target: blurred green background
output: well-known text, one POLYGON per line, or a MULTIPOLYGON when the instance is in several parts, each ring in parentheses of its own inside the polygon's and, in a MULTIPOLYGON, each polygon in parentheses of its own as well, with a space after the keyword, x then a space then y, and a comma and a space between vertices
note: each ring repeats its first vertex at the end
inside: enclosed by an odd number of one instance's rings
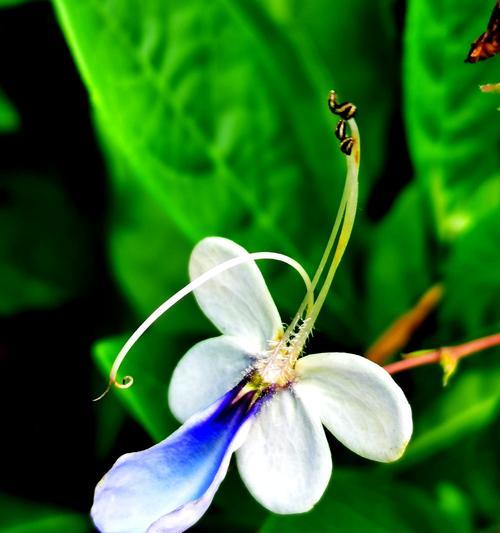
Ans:
MULTIPOLYGON (((195 342, 215 332, 191 299, 182 302, 152 329, 134 349, 123 368, 137 380, 132 390, 113 392, 99 404, 90 401, 102 391, 111 362, 127 335, 160 303, 187 282, 187 262, 192 245, 207 235, 228 236, 252 251, 271 250, 293 255, 311 272, 318 261, 338 205, 345 165, 332 133, 334 122, 325 105, 331 87, 358 106, 362 145, 359 210, 353 237, 309 349, 361 353, 435 282, 443 282, 446 296, 412 339, 405 351, 460 343, 498 331, 500 323, 500 162, 499 95, 480 94, 478 84, 500 81, 500 57, 475 65, 463 64, 471 41, 484 31, 494 1, 298 0, 68 0, 40 1, 0 0, 0 349, 2 413, 0 523, 1 533, 92 532, 88 516, 95 484, 120 454, 147 447, 177 427, 165 401, 169 377, 178 359, 195 342)), ((464 360, 445 389, 439 367, 426 367, 396 376, 414 409, 415 434, 404 458, 394 465, 377 465, 353 455, 331 437, 334 471, 328 492, 310 514, 287 517, 273 516, 251 499, 233 466, 207 515, 193 529, 198 531, 335 532, 499 531, 498 452, 499 349, 464 360)), ((285 321, 301 301, 302 289, 295 275, 279 265, 261 264, 285 321)))

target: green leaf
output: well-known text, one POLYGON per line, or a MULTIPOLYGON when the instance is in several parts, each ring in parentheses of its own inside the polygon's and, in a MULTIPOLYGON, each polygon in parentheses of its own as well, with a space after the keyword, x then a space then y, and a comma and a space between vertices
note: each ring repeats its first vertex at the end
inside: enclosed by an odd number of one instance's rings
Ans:
POLYGON ((7 8, 16 6, 34 0, 0 0, 0 8, 7 8))
POLYGON ((73 533, 88 533, 94 530, 88 520, 80 515, 67 513, 62 513, 31 520, 27 521, 23 520, 20 523, 1 531, 5 533, 66 533, 70 531, 73 533))
MULTIPOLYGON (((122 390, 113 388, 108 394, 117 395, 132 415, 147 431, 155 442, 162 440, 180 424, 170 414, 167 402, 167 388, 175 363, 171 362, 174 356, 178 356, 184 352, 175 353, 179 345, 166 344, 161 341, 164 337, 153 332, 147 334, 131 351, 119 375, 119 379, 130 374, 134 379, 134 383, 130 389, 122 390)), ((109 375, 113 361, 126 340, 125 336, 101 340, 94 345, 93 350, 94 360, 105 375, 109 375)), ((96 409, 100 409, 101 402, 107 402, 105 398, 96 404, 96 409)), ((99 395, 101 391, 96 391, 95 397, 99 395)), ((113 426, 110 430, 104 429, 113 433, 113 426)), ((108 383, 103 382, 103 389, 108 383)))
POLYGON ((15 108, 1 89, 0 90, 0 134, 8 133, 12 133, 18 130, 20 126, 20 118, 15 108))
POLYGON ((498 65, 493 60, 474 64, 464 64, 470 43, 485 30, 492 5, 488 3, 479 4, 474 0, 460 0, 453 2, 442 0, 411 0, 406 21, 404 67, 405 111, 412 158, 418 178, 429 197, 438 234, 443 241, 451 241, 475 224, 478 216, 500 208, 500 131, 496 112, 490 101, 478 90, 478 85, 495 78, 498 65))
POLYGON ((500 249, 498 244, 500 240, 500 210, 480 219, 472 229, 464 234, 455 242, 452 250, 444 265, 444 283, 446 287, 446 296, 443 301, 439 316, 441 331, 450 339, 461 338, 467 340, 497 332, 500 321, 500 285, 498 281, 498 273, 500 266, 500 249))
POLYGON ((461 484, 467 492, 478 511, 490 518, 492 524, 498 524, 500 520, 500 496, 498 492, 499 480, 499 473, 496 467, 498 458, 498 451, 500 444, 500 439, 498 429, 498 424, 490 424, 485 430, 463 442, 460 448, 455 450, 455 459, 452 463, 456 482, 461 484), (460 463, 460 468, 455 467, 460 463))
POLYGON ((216 3, 208 10, 198 1, 187 2, 174 8, 162 2, 139 3, 135 1, 121 3, 121 8, 111 3, 86 0, 82 2, 57 1, 56 6, 88 87, 103 130, 143 188, 158 202, 166 218, 176 224, 182 234, 192 243, 208 233, 221 231, 221 221, 239 226, 242 216, 255 218, 260 227, 276 242, 281 233, 275 222, 276 214, 284 211, 288 189, 298 182, 298 170, 285 162, 285 153, 290 151, 292 143, 285 134, 281 143, 278 137, 280 125, 268 119, 274 115, 263 88, 250 82, 257 74, 255 62, 241 64, 239 54, 249 52, 249 44, 239 38, 223 7, 216 3), (207 44, 226 49, 231 42, 232 52, 218 57, 207 44), (255 153, 263 153, 273 140, 278 148, 264 158, 255 159, 255 153), (253 135, 253 143, 245 143, 241 134, 253 135), (282 170, 280 176, 268 171, 269 165, 282 170), (273 188, 284 190, 282 195, 273 194, 273 188))
POLYGON ((498 387, 498 370, 483 371, 483 369, 465 368, 469 361, 461 361, 461 368, 448 386, 442 390, 442 394, 431 403, 426 413, 416 420, 415 424, 414 435, 402 459, 392 466, 396 469, 405 469, 453 446, 461 439, 470 434, 478 431, 494 421, 498 414, 498 409, 500 394, 498 387))
MULTIPOLYGON (((272 249, 291 254, 309 268, 319 256, 338 202, 345 166, 331 131, 335 121, 326 109, 325 96, 338 77, 346 85, 338 90, 355 99, 364 112, 360 117, 367 134, 364 182, 371 183, 383 160, 383 129, 389 113, 391 85, 392 30, 388 22, 389 2, 378 8, 357 0, 343 18, 358 20, 356 27, 344 25, 329 1, 295 13, 290 2, 286 24, 276 17, 276 9, 255 3, 218 1, 210 4, 195 0, 172 5, 161 1, 141 2, 134 0, 123 2, 54 0, 58 16, 90 94, 113 177, 114 210, 113 230, 127 247, 113 245, 113 260, 121 285, 142 317, 184 278, 189 250, 198 239, 209 234, 222 234, 253 250, 272 249), (367 60, 360 53, 354 62, 346 59, 346 52, 375 22, 380 22, 376 48, 367 60), (345 36, 344 53, 335 46, 329 25, 316 26, 314 20, 327 14, 340 40, 345 36), (379 82, 381 67, 387 75, 385 89, 369 95, 361 87, 379 82), (314 47, 321 34, 321 51, 314 47)), ((351 320, 352 314, 343 312, 338 322, 351 320)))
POLYGON ((85 284, 85 274, 88 266, 86 245, 87 238, 81 222, 72 209, 67 198, 57 186, 46 179, 16 176, 0 180, 0 191, 2 198, 0 209, 0 226, 9 230, 0 233, 0 314, 9 314, 32 308, 57 306, 78 292, 85 284))
MULTIPOLYGON (((319 533, 350 533, 356 531, 367 533, 411 533, 417 531, 441 532, 453 524, 443 511, 437 508, 433 498, 416 488, 401 483, 397 483, 377 477, 366 471, 337 471, 333 473, 329 488, 317 506, 311 511, 305 514, 286 516, 273 515, 267 520, 262 529, 262 533, 276 533, 284 531, 288 533, 300 533, 304 531, 312 531, 319 533)), ((454 531, 468 532, 465 526, 454 531)))
POLYGON ((436 281, 430 277, 428 239, 426 232, 426 218, 425 207, 420 190, 415 184, 411 184, 402 192, 386 217, 376 226, 367 242, 371 249, 366 267, 367 289, 366 315, 364 321, 368 342, 372 342, 397 318, 412 308, 425 291, 436 281))
POLYGON ((467 495, 462 492, 454 485, 445 481, 438 484, 437 491, 438 504, 440 508, 444 510, 451 520, 454 522, 453 527, 453 531, 472 531, 472 525, 471 506, 469 501, 467 495))
POLYGON ((412 479, 414 483, 427 487, 426 491, 437 489, 438 496, 437 503, 456 523, 469 524, 484 524, 480 531, 489 531, 488 525, 494 526, 499 520, 499 496, 498 491, 499 473, 496 467, 497 453, 500 442, 498 431, 498 424, 493 423, 479 431, 471 433, 452 446, 429 458, 425 463, 415 464, 416 468, 406 472, 404 477, 412 479))
POLYGON ((331 140, 319 127, 329 127, 327 123, 314 124, 314 117, 318 116, 317 103, 314 99, 304 100, 304 91, 314 92, 318 101, 322 101, 329 90, 335 88, 359 108, 357 117, 363 138, 363 169, 360 205, 364 204, 373 183, 381 169, 387 144, 387 135, 381 135, 381 131, 388 131, 394 92, 396 71, 395 24, 392 18, 392 1, 383 1, 372 5, 360 0, 354 0, 346 4, 340 1, 319 0, 312 3, 298 3, 286 0, 251 2, 238 0, 227 4, 249 38, 253 40, 256 51, 268 75, 272 77, 275 96, 284 102, 292 113, 290 118, 292 127, 299 140, 299 145, 320 186, 325 187, 331 181, 329 173, 332 148, 331 140), (367 31, 374 26, 378 27, 379 37, 368 50, 362 43, 367 31), (375 93, 364 89, 378 83, 380 90, 375 93), (357 24, 346 26, 346 22, 354 18, 357 24), (307 117, 306 128, 302 116, 307 117), (384 72, 384 80, 379 76, 384 72))
MULTIPOLYGON (((119 435, 127 416, 127 413, 122 401, 113 392, 107 395, 105 400, 98 402, 95 408, 97 431, 96 429, 95 446, 96 454, 99 459, 107 459, 119 435)), ((95 386, 92 390, 99 391, 99 387, 103 388, 105 384, 100 373, 95 386)), ((102 372, 109 373, 109 367, 105 367, 102 372)))
MULTIPOLYGON (((141 320, 164 300, 188 282, 188 261, 192 246, 192 241, 186 238, 178 226, 165 216, 165 212, 159 204, 151 201, 151 197, 127 170, 122 158, 115 157, 111 160, 113 180, 112 185, 115 200, 111 207, 111 217, 112 228, 109 239, 109 252, 116 278, 141 320)), ((170 324, 172 318, 176 323, 180 323, 178 314, 172 313, 168 319, 160 322, 160 328, 166 323, 170 324)), ((193 317, 199 326, 201 313, 194 313, 193 317)), ((193 326, 193 320, 185 324, 193 326)))
POLYGON ((93 530, 90 522, 90 518, 80 514, 39 504, 34 502, 18 499, 1 493, 0 498, 0 528, 3 533, 88 533, 93 530))
POLYGON ((257 502, 250 494, 244 485, 233 461, 230 467, 227 475, 216 494, 207 514, 206 513, 198 525, 201 531, 236 531, 239 533, 252 533, 258 531, 268 516, 268 511, 257 502))

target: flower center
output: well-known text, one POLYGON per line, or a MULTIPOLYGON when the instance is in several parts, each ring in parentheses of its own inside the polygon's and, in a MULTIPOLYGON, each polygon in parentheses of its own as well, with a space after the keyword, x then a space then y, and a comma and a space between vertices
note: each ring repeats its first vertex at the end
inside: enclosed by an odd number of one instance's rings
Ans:
POLYGON ((263 356, 258 359, 254 366, 254 374, 251 381, 254 385, 260 388, 265 388, 272 385, 282 388, 286 387, 295 380, 295 365, 302 352, 306 340, 311 330, 305 326, 309 320, 301 320, 290 333, 281 335, 268 343, 268 347, 263 356))

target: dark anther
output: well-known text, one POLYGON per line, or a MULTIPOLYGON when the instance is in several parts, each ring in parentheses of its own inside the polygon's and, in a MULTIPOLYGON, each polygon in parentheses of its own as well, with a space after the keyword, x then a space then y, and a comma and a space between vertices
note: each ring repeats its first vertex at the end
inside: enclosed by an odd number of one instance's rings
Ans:
POLYGON ((346 134, 346 123, 342 118, 338 123, 335 130, 335 134, 337 138, 341 141, 345 140, 346 134))
POLYGON ((335 91, 331 90, 329 93, 328 100, 328 105, 331 112, 335 114, 337 106, 336 95, 335 91))
POLYGON ((348 120, 354 117, 356 113, 356 106, 348 102, 344 102, 346 103, 339 104, 335 112, 337 115, 341 116, 342 119, 347 120, 348 120))
POLYGON ((351 154, 354 143, 354 141, 352 137, 346 137, 340 144, 340 148, 343 153, 347 155, 351 154))
POLYGON ((354 117, 356 113, 356 106, 348 102, 345 102, 341 104, 337 103, 335 91, 330 91, 328 98, 328 104, 329 108, 332 113, 340 116, 343 120, 348 120, 354 117))

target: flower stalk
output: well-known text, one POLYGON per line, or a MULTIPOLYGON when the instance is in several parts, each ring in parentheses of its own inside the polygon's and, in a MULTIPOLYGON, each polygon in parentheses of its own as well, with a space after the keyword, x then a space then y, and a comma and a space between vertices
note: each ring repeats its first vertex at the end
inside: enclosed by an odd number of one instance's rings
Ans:
POLYGON ((444 381, 445 385, 456 369, 458 362, 464 358, 489 348, 500 346, 500 333, 499 333, 473 340, 462 344, 448 347, 443 347, 431 350, 424 350, 410 353, 403 356, 403 360, 398 361, 384 366, 385 370, 389 373, 393 375, 400 372, 422 366, 440 363, 443 367, 445 372, 444 381))

